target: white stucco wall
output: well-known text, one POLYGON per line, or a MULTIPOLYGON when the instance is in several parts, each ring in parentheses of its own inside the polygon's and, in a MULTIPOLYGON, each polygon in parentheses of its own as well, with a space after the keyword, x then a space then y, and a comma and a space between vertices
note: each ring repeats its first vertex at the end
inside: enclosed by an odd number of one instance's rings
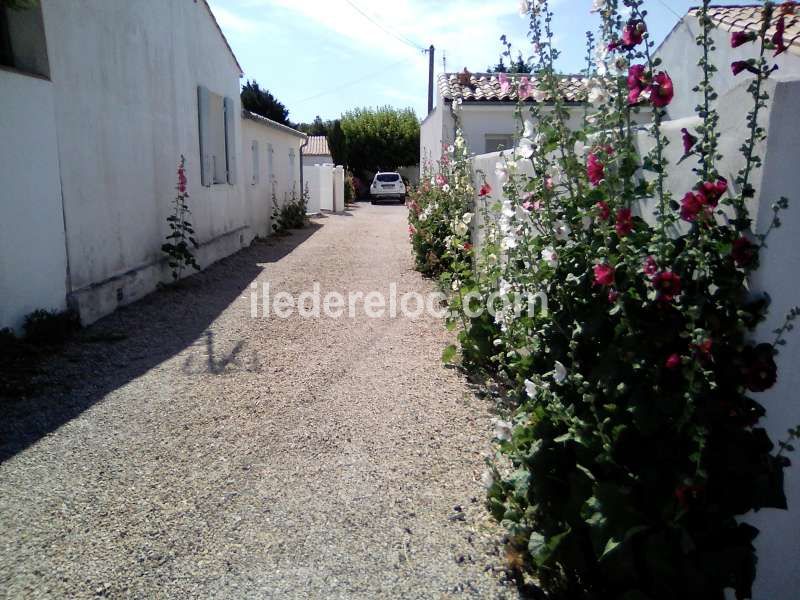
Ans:
MULTIPOLYGON (((662 59, 664 64, 663 68, 669 73, 675 86, 676 96, 667 110, 671 120, 693 115, 695 107, 700 103, 702 96, 691 91, 702 79, 702 72, 697 64, 701 56, 701 49, 696 44, 696 39, 702 30, 696 17, 686 16, 678 23, 673 31, 656 51, 655 56, 662 59)), ((717 92, 722 95, 752 76, 746 72, 734 77, 730 68, 732 62, 757 56, 758 50, 756 44, 746 44, 736 49, 730 48, 730 39, 731 33, 723 29, 715 29, 711 34, 717 50, 713 53, 713 61, 719 70, 714 75, 712 82, 717 92)), ((780 68, 776 76, 784 78, 800 78, 800 56, 789 52, 770 60, 780 68)))
POLYGON ((0 145, 0 270, 0 328, 9 327, 19 330, 25 315, 37 309, 62 310, 66 307, 66 289, 67 267, 54 114, 53 85, 48 81, 0 68, 0 139, 5 140, 0 145))
POLYGON ((420 172, 424 173, 427 169, 432 168, 442 155, 442 144, 446 141, 450 141, 453 136, 454 127, 452 123, 452 117, 450 113, 450 108, 440 97, 434 111, 423 120, 420 130, 420 172))
POLYGON ((336 166, 332 172, 332 176, 333 208, 334 212, 342 212, 345 210, 344 189, 344 166, 336 166))
POLYGON ((161 245, 168 232, 166 220, 175 191, 178 157, 185 154, 193 224, 202 247, 196 252, 199 263, 204 266, 247 245, 253 237, 245 195, 241 190, 244 163, 239 156, 241 135, 239 71, 204 2, 147 0, 86 0, 82 2, 42 1, 53 85, 55 108, 70 269, 70 292, 86 323, 152 291, 158 282, 170 276, 162 261, 161 245), (202 187, 200 177, 197 86, 234 100, 234 142, 236 183, 202 187))
POLYGON ((295 156, 299 156, 299 150, 305 138, 268 124, 250 119, 245 117, 242 121, 242 156, 245 177, 244 186, 250 217, 251 226, 256 235, 264 237, 271 233, 271 219, 273 207, 273 192, 277 202, 281 207, 290 198, 293 190, 299 196, 300 167, 296 161, 292 170, 294 176, 290 178, 290 167, 289 154, 293 149, 295 156), (253 142, 257 142, 257 176, 254 177, 253 142))
POLYGON ((333 159, 331 155, 318 155, 310 156, 303 154, 303 167, 311 167, 315 165, 334 164, 333 159))

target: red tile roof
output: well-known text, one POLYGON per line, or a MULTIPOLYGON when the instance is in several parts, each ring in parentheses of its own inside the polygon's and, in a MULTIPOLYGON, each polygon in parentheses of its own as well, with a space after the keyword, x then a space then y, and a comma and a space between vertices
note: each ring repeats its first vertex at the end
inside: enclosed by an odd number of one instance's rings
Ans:
MULTIPOLYGON (((763 5, 736 5, 734 6, 716 6, 710 7, 709 16, 714 24, 720 28, 729 31, 749 31, 759 33, 763 24, 763 5)), ((800 18, 793 9, 786 16, 784 38, 790 52, 800 55, 800 18)), ((770 37, 775 31, 775 27, 780 16, 780 5, 778 5, 768 32, 770 37)), ((689 14, 695 17, 699 15, 699 7, 690 9, 689 14)))
POLYGON ((303 152, 304 156, 330 156, 331 154, 326 136, 309 136, 307 145, 303 152))
MULTIPOLYGON (((518 102, 518 95, 512 82, 518 81, 524 75, 509 75, 512 84, 507 92, 503 93, 498 78, 496 74, 469 74, 469 84, 463 73, 446 73, 440 75, 438 79, 438 85, 441 96, 445 99, 451 101, 461 99, 465 102, 518 102)), ((562 99, 567 102, 581 102, 585 100, 584 78, 577 76, 565 76, 561 81, 562 99)), ((535 87, 537 79, 528 75, 533 86, 535 87)), ((545 101, 552 101, 551 97, 545 101)), ((531 98, 529 102, 535 102, 531 98)))

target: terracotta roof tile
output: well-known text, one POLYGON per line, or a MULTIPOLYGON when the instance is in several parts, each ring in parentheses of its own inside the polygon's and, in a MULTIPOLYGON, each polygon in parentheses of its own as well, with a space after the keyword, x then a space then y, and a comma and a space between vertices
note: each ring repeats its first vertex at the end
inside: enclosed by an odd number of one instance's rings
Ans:
MULTIPOLYGON (((496 74, 470 74, 468 83, 463 73, 446 73, 440 75, 438 79, 438 86, 442 97, 450 101, 461 99, 465 102, 518 102, 518 96, 513 82, 518 81, 523 75, 508 75, 513 84, 505 94, 501 90, 501 86, 496 74)), ((576 76, 564 76, 561 81, 562 99, 567 102, 581 102, 585 99, 584 78, 576 76)), ((535 76, 530 77, 532 85, 535 87, 537 80, 535 76)), ((551 97, 545 101, 552 101, 551 97)), ((531 98, 529 102, 535 102, 531 98)))
MULTIPOLYGON (((763 23, 763 7, 759 5, 738 5, 734 6, 710 6, 709 15, 714 24, 723 29, 730 31, 750 31, 758 33, 763 23)), ((793 11, 786 15, 784 39, 791 52, 800 56, 800 17, 793 11)), ((780 4, 776 9, 774 17, 768 31, 771 36, 775 31, 775 27, 780 16, 780 4)), ((700 8, 691 8, 689 14, 697 18, 700 8)))
POLYGON ((304 156, 330 156, 330 152, 326 136, 309 136, 307 145, 303 152, 304 156))

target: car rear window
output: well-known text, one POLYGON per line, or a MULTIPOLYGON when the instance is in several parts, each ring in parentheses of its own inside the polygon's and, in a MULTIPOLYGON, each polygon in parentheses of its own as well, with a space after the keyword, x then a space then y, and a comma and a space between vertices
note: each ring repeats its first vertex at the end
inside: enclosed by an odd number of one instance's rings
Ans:
POLYGON ((395 173, 393 174, 378 174, 376 178, 379 182, 387 183, 392 182, 396 182, 400 180, 400 175, 395 173))

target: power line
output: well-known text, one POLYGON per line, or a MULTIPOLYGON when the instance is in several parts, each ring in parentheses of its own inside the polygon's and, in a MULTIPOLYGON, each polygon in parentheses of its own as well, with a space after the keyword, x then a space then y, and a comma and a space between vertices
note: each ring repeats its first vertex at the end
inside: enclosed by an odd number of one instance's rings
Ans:
POLYGON ((674 15, 675 15, 680 21, 683 17, 679 14, 663 0, 658 0, 659 3, 670 12, 674 15))
POLYGON ((401 42, 419 51, 425 52, 428 50, 406 37, 396 33, 386 28, 353 2, 352 0, 345 0, 351 7, 376 26, 389 35, 401 42))
POLYGON ((337 87, 326 90, 315 95, 293 103, 295 105, 304 103, 332 93, 334 93, 362 82, 370 78, 378 75, 389 69, 410 61, 412 59, 406 58, 399 61, 383 67, 379 70, 352 81, 343 84, 337 87))

